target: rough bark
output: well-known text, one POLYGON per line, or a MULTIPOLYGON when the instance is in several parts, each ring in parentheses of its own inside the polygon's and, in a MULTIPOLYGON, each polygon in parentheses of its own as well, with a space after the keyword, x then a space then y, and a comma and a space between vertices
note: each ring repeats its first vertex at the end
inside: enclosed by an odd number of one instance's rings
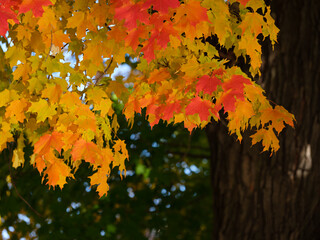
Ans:
POLYGON ((273 156, 269 158, 269 153, 261 153, 262 147, 258 146, 251 147, 251 140, 246 136, 241 144, 237 143, 233 137, 228 136, 226 128, 221 124, 212 124, 207 126, 206 130, 211 148, 211 175, 214 203, 213 209, 215 218, 213 239, 217 240, 244 239, 292 240, 301 239, 306 240, 320 239, 320 98, 320 70, 319 66, 320 56, 320 0, 273 0, 271 6, 275 15, 276 23, 280 30, 279 40, 274 52, 267 48, 264 49, 264 61, 261 82, 271 100, 283 106, 295 115, 297 121, 295 129, 288 128, 281 133, 280 144, 280 150, 273 156))

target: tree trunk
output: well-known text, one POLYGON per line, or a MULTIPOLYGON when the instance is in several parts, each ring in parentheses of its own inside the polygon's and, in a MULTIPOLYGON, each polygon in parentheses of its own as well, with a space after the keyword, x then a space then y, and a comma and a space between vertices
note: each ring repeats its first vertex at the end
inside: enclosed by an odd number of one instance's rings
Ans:
POLYGON ((270 158, 268 152, 261 153, 262 146, 251 146, 251 141, 247 135, 240 145, 234 138, 227 135, 227 129, 221 124, 212 124, 207 126, 206 130, 212 151, 211 166, 211 175, 214 203, 213 209, 215 218, 213 239, 218 240, 245 239, 296 240, 294 239, 313 240, 320 239, 320 98, 320 67, 320 0, 273 0, 271 8, 275 14, 276 24, 280 29, 280 33, 275 51, 265 48, 261 82, 270 100, 282 106, 295 115, 297 121, 295 129, 288 127, 281 133, 280 142, 280 150, 270 158))

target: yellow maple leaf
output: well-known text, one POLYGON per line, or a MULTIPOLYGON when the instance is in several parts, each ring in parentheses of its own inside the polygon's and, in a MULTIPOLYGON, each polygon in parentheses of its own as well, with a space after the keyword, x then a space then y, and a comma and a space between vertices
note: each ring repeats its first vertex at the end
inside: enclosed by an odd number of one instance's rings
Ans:
POLYGON ((24 160, 25 162, 23 149, 25 146, 24 141, 24 137, 22 133, 21 133, 18 139, 17 144, 17 150, 16 148, 13 152, 13 156, 12 163, 13 168, 17 168, 17 167, 25 165, 24 164, 24 160))
POLYGON ((79 12, 73 12, 73 17, 72 15, 69 19, 68 17, 68 22, 66 28, 77 28, 77 37, 80 39, 86 36, 86 29, 95 30, 96 27, 92 24, 90 20, 87 19, 87 17, 86 13, 82 11, 77 11, 79 12))
POLYGON ((56 108, 55 105, 49 105, 47 101, 43 99, 41 99, 37 102, 33 102, 28 110, 28 112, 32 112, 37 113, 37 122, 42 122, 46 120, 48 118, 50 119, 58 112, 54 109, 56 108))
POLYGON ((122 177, 122 173, 123 171, 125 176, 126 175, 125 160, 129 158, 128 151, 127 152, 125 141, 121 140, 116 140, 114 145, 113 148, 115 152, 114 155, 114 159, 113 166, 119 166, 120 173, 121 179, 122 177))
POLYGON ((235 110, 233 113, 232 111, 228 112, 228 121, 229 119, 228 127, 231 134, 235 132, 237 136, 239 141, 241 142, 242 138, 241 131, 245 130, 248 126, 249 119, 255 114, 253 110, 252 105, 249 101, 246 100, 242 101, 238 100, 235 104, 235 110))
POLYGON ((239 49, 244 49, 246 52, 250 57, 251 61, 250 63, 254 73, 258 73, 262 62, 261 57, 261 46, 258 42, 258 40, 254 35, 254 34, 246 32, 241 38, 238 45, 239 49))
POLYGON ((5 55, 7 59, 9 59, 10 66, 12 67, 16 65, 17 65, 18 60, 19 61, 23 63, 27 62, 26 61, 26 50, 23 48, 18 47, 15 45, 11 47, 6 51, 5 55))
POLYGON ((1 151, 6 148, 7 144, 7 142, 10 142, 14 140, 13 137, 13 136, 5 126, 4 128, 4 123, 2 123, 2 130, 0 132, 0 151, 1 151))
POLYGON ((268 129, 263 128, 258 130, 257 131, 255 134, 251 135, 252 141, 252 145, 256 144, 258 142, 262 141, 262 144, 264 148, 263 151, 267 151, 267 150, 271 149, 271 155, 275 152, 280 148, 279 143, 279 141, 275 134, 273 130, 273 128, 266 128, 268 129))
POLYGON ((113 110, 111 106, 112 106, 112 101, 109 99, 104 99, 99 102, 99 103, 94 105, 94 109, 100 111, 100 115, 104 117, 108 114, 109 116, 113 114, 114 111, 113 110))
POLYGON ((92 176, 88 177, 90 178, 90 184, 91 186, 98 185, 97 187, 97 191, 99 195, 99 197, 102 197, 103 195, 107 195, 108 189, 109 191, 109 186, 107 182, 108 176, 108 175, 110 172, 110 168, 108 164, 105 164, 103 165, 97 169, 97 173, 96 171, 92 176))
POLYGON ((15 30, 17 33, 17 38, 19 41, 24 40, 30 41, 31 39, 31 34, 32 30, 27 27, 23 25, 18 25, 18 26, 15 30))
POLYGON ((0 93, 0 107, 6 106, 10 101, 15 100, 19 98, 19 96, 15 90, 10 90, 6 89, 1 92, 0 93))

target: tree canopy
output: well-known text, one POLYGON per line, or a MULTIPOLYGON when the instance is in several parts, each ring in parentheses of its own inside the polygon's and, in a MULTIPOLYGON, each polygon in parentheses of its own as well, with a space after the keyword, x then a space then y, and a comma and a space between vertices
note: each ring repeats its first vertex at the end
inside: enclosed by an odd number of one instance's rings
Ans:
POLYGON ((100 197, 108 193, 109 187, 107 181, 112 168, 118 167, 121 176, 126 174, 125 161, 129 156, 125 142, 119 133, 119 114, 123 113, 131 127, 134 123, 134 116, 143 110, 151 128, 162 120, 170 124, 182 123, 189 131, 204 127, 210 122, 226 119, 229 132, 236 135, 238 140, 242 140, 242 132, 249 128, 253 130, 252 145, 261 142, 264 151, 270 150, 271 154, 279 149, 278 135, 287 124, 293 127, 294 117, 287 110, 267 100, 261 87, 253 79, 260 76, 261 56, 261 41, 267 38, 273 46, 276 42, 278 31, 271 16, 270 7, 262 0, 214 0, 163 1, 151 0, 112 0, 108 1, 80 0, 71 1, 59 0, 11 1, 1 0, 0 18, 1 22, 0 32, 2 36, 0 100, 0 150, 7 149, 12 152, 12 166, 16 168, 24 165, 27 145, 32 147, 32 153, 28 158, 31 164, 36 167, 45 182, 50 186, 63 188, 68 178, 74 178, 82 161, 87 162, 86 168, 92 167, 93 173, 90 177, 90 185, 96 185, 100 197), (116 68, 127 61, 135 65, 129 76, 111 76, 116 68), (245 69, 237 66, 240 60, 249 67, 245 69))

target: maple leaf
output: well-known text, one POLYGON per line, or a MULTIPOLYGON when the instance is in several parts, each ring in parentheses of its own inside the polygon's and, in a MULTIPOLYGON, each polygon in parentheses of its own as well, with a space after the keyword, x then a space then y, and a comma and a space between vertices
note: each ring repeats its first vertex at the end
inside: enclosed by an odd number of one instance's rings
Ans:
POLYGON ((82 160, 82 159, 90 163, 95 163, 96 160, 102 157, 101 156, 100 150, 97 145, 92 142, 88 142, 81 138, 77 141, 75 143, 71 153, 74 161, 82 160))
POLYGON ((49 0, 22 0, 21 4, 19 8, 19 14, 28 12, 28 11, 32 10, 33 13, 35 17, 39 17, 42 16, 43 12, 44 12, 43 7, 45 6, 52 5, 52 2, 49 0))
POLYGON ((218 105, 221 103, 223 104, 225 112, 226 111, 235 111, 235 106, 236 98, 242 100, 244 99, 244 91, 245 85, 249 85, 252 84, 250 80, 246 78, 245 78, 241 75, 233 75, 230 80, 225 82, 221 85, 224 91, 224 92, 221 97, 217 103, 218 105))
POLYGON ((273 109, 274 108, 269 108, 262 110, 262 113, 260 118, 261 120, 261 124, 263 125, 268 123, 271 122, 273 128, 279 133, 281 132, 284 127, 284 122, 285 122, 291 126, 293 127, 294 126, 293 121, 294 118, 292 114, 291 114, 281 106, 277 106, 273 109))
POLYGON ((154 58, 155 60, 155 51, 159 49, 160 48, 157 44, 157 40, 154 36, 153 38, 151 38, 147 41, 144 43, 144 47, 141 50, 142 53, 143 51, 144 57, 148 62, 151 62, 154 58))
POLYGON ((7 146, 7 142, 10 142, 14 140, 13 137, 13 135, 11 133, 11 124, 8 123, 4 121, 3 120, 1 124, 0 139, 0 151, 1 151, 7 146))
POLYGON ((124 4, 119 7, 116 8, 114 17, 120 20, 125 19, 125 23, 124 25, 130 30, 135 27, 137 26, 137 21, 139 21, 142 23, 148 23, 149 16, 150 16, 147 11, 148 7, 144 6, 144 2, 132 3, 130 0, 129 3, 124 4))
POLYGON ((128 101, 124 107, 124 111, 123 112, 126 118, 129 119, 133 118, 135 112, 137 113, 141 113, 141 106, 139 100, 134 97, 131 95, 128 100, 128 101))
POLYGON ((140 25, 136 28, 134 28, 128 32, 128 34, 125 39, 126 46, 131 46, 135 51, 137 48, 140 43, 140 39, 147 39, 149 31, 147 30, 146 26, 142 25, 140 25))
POLYGON ((66 182, 66 178, 68 177, 72 177, 71 170, 69 166, 64 163, 63 159, 56 158, 53 154, 50 161, 51 162, 47 167, 47 168, 44 173, 44 175, 48 174, 47 175, 48 180, 47 183, 49 186, 53 186, 53 187, 57 185, 62 189, 64 185, 66 182))
POLYGON ((149 41, 154 41, 152 40, 157 39, 157 44, 163 48, 163 49, 167 47, 167 45, 170 41, 170 37, 174 37, 180 40, 180 38, 179 34, 176 29, 175 29, 173 24, 170 20, 169 16, 165 15, 161 15, 158 13, 154 13, 150 18, 150 24, 154 26, 151 31, 151 35, 149 41))
POLYGON ((55 103, 59 102, 60 97, 62 94, 62 87, 58 84, 46 84, 46 88, 42 91, 42 98, 47 98, 51 103, 55 103))
POLYGON ((44 160, 44 156, 39 156, 35 158, 34 165, 36 167, 40 174, 41 174, 46 167, 46 164, 44 160))
POLYGON ((56 107, 52 105, 49 105, 47 101, 43 99, 41 99, 37 102, 32 102, 30 108, 29 106, 28 112, 33 112, 37 113, 37 122, 45 121, 48 118, 50 118, 57 113, 55 109, 56 107))
MULTIPOLYGON (((12 101, 6 109, 6 111, 5 115, 7 118, 14 117, 15 117, 16 120, 22 123, 24 121, 25 117, 25 112, 29 105, 29 104, 26 100, 22 98, 22 99, 12 101)), ((12 121, 14 121, 13 119, 12 121)))
POLYGON ((150 8, 151 4, 152 5, 154 10, 156 10, 161 13, 165 14, 168 13, 169 8, 175 8, 179 7, 180 4, 178 0, 160 0, 162 1, 156 0, 148 0, 144 3, 144 7, 150 8))
POLYGON ((202 7, 199 1, 195 0, 191 0, 184 4, 183 4, 177 9, 176 14, 174 17, 177 23, 177 24, 185 18, 188 23, 189 24, 195 26, 201 22, 204 21, 208 21, 207 10, 206 8, 202 7))
POLYGON ((8 25, 8 19, 11 19, 18 23, 18 20, 15 13, 13 12, 11 8, 11 4, 4 0, 1 0, 0 3, 0 36, 5 36, 9 28, 8 25))
POLYGON ((212 104, 210 101, 201 99, 200 97, 196 96, 197 97, 193 98, 185 109, 186 115, 200 114, 199 115, 201 121, 208 121, 208 119, 211 114, 210 115, 210 111, 212 108, 212 104))
POLYGON ((0 107, 6 106, 9 101, 10 103, 10 101, 18 99, 19 97, 16 91, 14 90, 10 90, 6 89, 1 92, 0 93, 0 107))
POLYGON ((257 13, 247 13, 245 18, 244 18, 239 26, 242 30, 242 34, 243 33, 248 29, 252 30, 250 32, 254 34, 254 36, 258 36, 261 32, 262 34, 262 27, 264 24, 263 16, 257 13))
POLYGON ((202 24, 209 21, 207 13, 207 9, 201 6, 200 2, 196 0, 191 0, 183 4, 182 3, 178 9, 177 7, 176 13, 174 17, 174 25, 175 29, 181 33, 179 34, 185 34, 188 38, 192 39, 197 36, 197 32, 201 36, 203 35, 202 30, 207 29, 208 31, 207 24, 202 24), (200 28, 202 29, 197 29, 198 26, 202 27, 200 28))
POLYGON ((258 42, 258 40, 253 34, 246 32, 243 36, 239 42, 239 46, 238 44, 239 49, 243 49, 247 51, 245 52, 250 56, 251 62, 251 66, 257 73, 257 69, 261 66, 261 46, 258 42))
POLYGON ((246 7, 247 3, 251 0, 236 0, 239 2, 245 7, 246 7))
POLYGON ((34 145, 34 153, 40 155, 38 156, 44 155, 53 149, 57 150, 59 153, 61 150, 63 145, 62 138, 62 134, 58 132, 55 131, 50 134, 46 134, 41 137, 34 145))
POLYGON ((162 119, 170 121, 169 120, 173 117, 174 113, 179 113, 181 110, 181 106, 179 102, 178 101, 171 103, 167 103, 164 105, 159 109, 157 110, 163 114, 162 119))
POLYGON ((105 164, 103 166, 98 168, 97 172, 96 172, 91 176, 89 177, 91 186, 98 185, 97 187, 97 191, 99 195, 99 197, 101 197, 105 195, 107 195, 108 189, 109 191, 109 186, 107 182, 108 176, 109 172, 110 174, 110 169, 109 165, 105 164))
POLYGON ((275 152, 280 148, 279 143, 279 141, 274 132, 272 128, 268 128, 266 129, 262 128, 262 129, 257 130, 257 132, 251 136, 253 145, 257 143, 258 142, 262 141, 262 144, 264 147, 263 151, 267 151, 267 150, 271 149, 271 155, 275 152))
POLYGON ((25 146, 24 141, 25 141, 23 133, 22 135, 21 133, 17 141, 17 147, 13 152, 12 164, 13 168, 16 168, 20 166, 23 166, 25 161, 23 149, 25 146))
POLYGON ((170 79, 171 77, 171 76, 167 69, 165 68, 161 68, 159 69, 154 69, 150 74, 148 79, 147 79, 149 84, 151 84, 157 82, 161 82, 165 79, 170 79))
POLYGON ((83 12, 75 12, 69 19, 68 17, 68 22, 66 27, 69 28, 77 28, 77 35, 81 38, 86 36, 86 28, 87 28, 89 23, 86 18, 86 14, 83 12))
POLYGON ((216 92, 217 86, 221 84, 221 81, 215 76, 211 77, 207 75, 203 75, 200 79, 199 77, 199 81, 197 82, 196 89, 197 94, 202 91, 206 94, 212 94, 215 90, 216 92))
POLYGON ((122 177, 122 173, 123 171, 125 176, 126 174, 126 170, 124 161, 129 158, 128 151, 127 152, 125 141, 121 140, 116 140, 114 145, 113 148, 115 152, 114 157, 114 163, 113 161, 114 166, 119 166, 120 173, 121 179, 122 177))
POLYGON ((240 143, 242 139, 241 130, 245 130, 248 126, 249 120, 255 114, 253 110, 252 105, 249 101, 245 100, 246 101, 240 101, 238 99, 235 105, 235 111, 233 112, 228 112, 228 121, 229 119, 228 127, 231 134, 235 132, 237 136, 240 143))

